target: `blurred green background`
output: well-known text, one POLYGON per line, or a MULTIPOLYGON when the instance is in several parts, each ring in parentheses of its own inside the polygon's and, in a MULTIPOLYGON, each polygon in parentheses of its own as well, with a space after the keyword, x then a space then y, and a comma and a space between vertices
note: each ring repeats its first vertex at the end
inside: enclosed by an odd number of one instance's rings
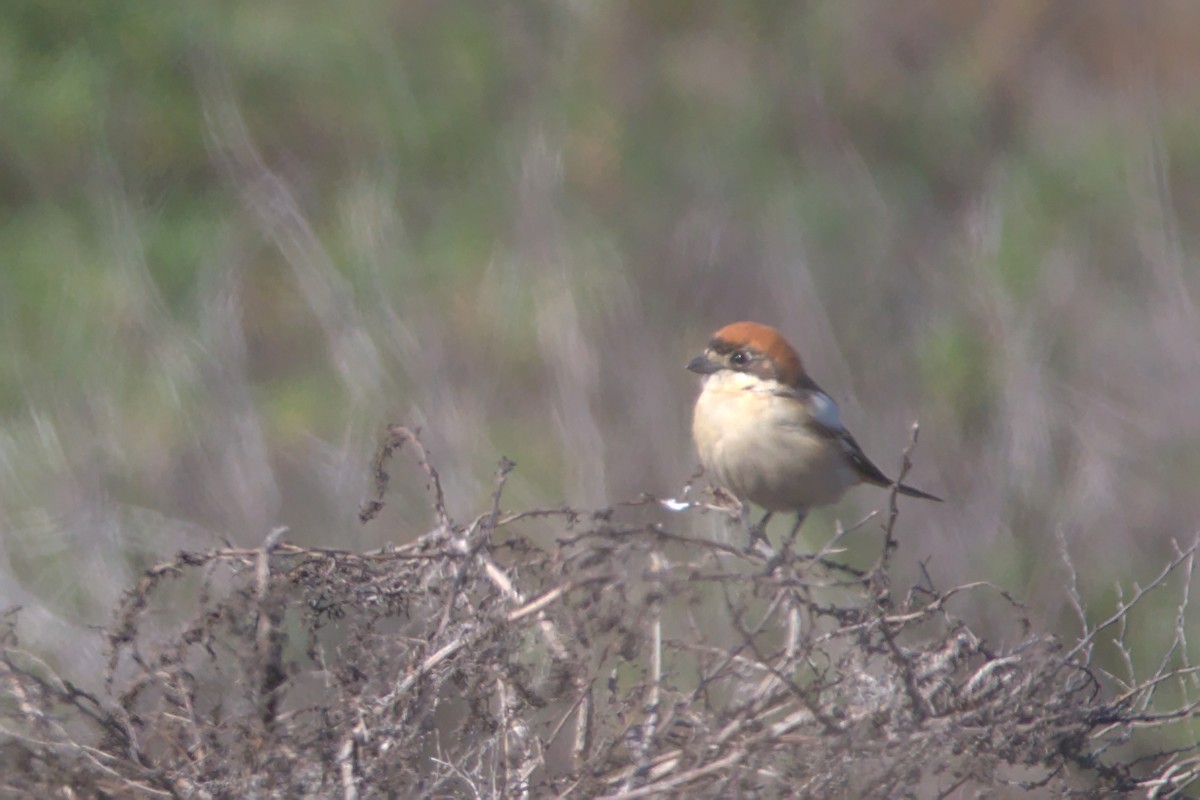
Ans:
MULTIPOLYGON (((946 504, 903 503, 898 562, 913 575, 923 560, 940 585, 989 578, 1014 591, 1046 625, 1073 632, 1056 535, 1069 543, 1088 602, 1110 610, 1115 581, 1147 580, 1200 520, 1200 325, 1196 257, 1200 184, 1200 5, 1189 2, 653 2, 326 2, 99 3, 11 0, 0 14, 0 605, 21 604, 38 636, 75 645, 67 659, 86 669, 98 651, 74 635, 99 622, 142 567, 177 548, 258 542, 277 524, 299 543, 366 548, 419 534, 430 519, 420 473, 398 464, 386 514, 364 528, 355 515, 369 488, 369 462, 385 422, 420 425, 459 519, 483 509, 502 453, 518 463, 505 504, 603 505, 647 492, 675 495, 695 466, 687 427, 697 381, 682 368, 716 327, 743 317, 776 324, 795 342, 867 451, 892 473, 915 419, 923 426, 912 482, 946 497, 946 504)), ((865 487, 806 526, 813 542, 885 502, 885 493, 865 487)), ((1170 638, 1177 595, 1162 595, 1160 620, 1140 631, 1151 644, 1170 638)), ((694 527, 696 535, 725 535, 725 522, 710 516, 694 527)))

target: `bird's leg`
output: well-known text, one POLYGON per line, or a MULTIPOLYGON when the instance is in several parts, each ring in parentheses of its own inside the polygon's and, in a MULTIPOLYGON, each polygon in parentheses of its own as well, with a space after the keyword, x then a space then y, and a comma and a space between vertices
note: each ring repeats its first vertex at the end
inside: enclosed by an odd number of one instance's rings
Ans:
POLYGON ((790 550, 792 547, 798 535, 798 533, 807 516, 807 511, 803 509, 797 512, 796 521, 786 540, 785 549, 790 550))
POLYGON ((750 526, 749 530, 750 538, 747 547, 747 552, 753 554, 756 542, 762 541, 770 549, 770 544, 766 534, 766 527, 775 512, 767 511, 757 524, 750 526))
POLYGON ((807 516, 807 512, 802 510, 797 513, 797 519, 788 536, 784 539, 778 552, 774 553, 766 564, 765 574, 770 574, 778 567, 786 562, 790 563, 794 554, 793 546, 798 534, 799 530, 807 516))

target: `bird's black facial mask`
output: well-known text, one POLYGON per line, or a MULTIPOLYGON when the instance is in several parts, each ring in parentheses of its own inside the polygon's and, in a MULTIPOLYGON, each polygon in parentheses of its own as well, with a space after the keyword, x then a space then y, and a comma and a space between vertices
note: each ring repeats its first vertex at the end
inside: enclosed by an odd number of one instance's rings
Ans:
POLYGON ((714 360, 710 369, 727 368, 736 371, 754 375, 765 380, 779 380, 781 376, 775 364, 754 350, 719 339, 710 343, 709 352, 714 360))

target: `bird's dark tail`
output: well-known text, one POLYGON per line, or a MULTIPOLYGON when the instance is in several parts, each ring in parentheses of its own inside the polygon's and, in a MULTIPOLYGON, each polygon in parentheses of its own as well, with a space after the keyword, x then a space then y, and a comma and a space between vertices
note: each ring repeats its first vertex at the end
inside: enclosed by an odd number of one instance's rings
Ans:
POLYGON ((925 492, 910 486, 903 484, 897 484, 897 490, 899 493, 907 496, 931 500, 938 502, 943 502, 942 498, 925 492))

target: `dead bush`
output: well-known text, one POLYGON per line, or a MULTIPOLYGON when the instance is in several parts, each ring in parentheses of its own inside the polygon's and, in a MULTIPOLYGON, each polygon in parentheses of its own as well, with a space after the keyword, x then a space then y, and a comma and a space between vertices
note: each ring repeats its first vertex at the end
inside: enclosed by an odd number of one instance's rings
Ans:
POLYGON ((1084 632, 1073 643, 1035 632, 1007 594, 983 583, 948 589, 893 586, 889 576, 896 508, 893 498, 877 561, 863 570, 839 559, 839 535, 818 553, 742 549, 675 533, 670 523, 690 514, 725 513, 707 503, 665 503, 649 498, 603 510, 504 510, 501 495, 511 463, 501 463, 491 505, 467 523, 448 518, 436 471, 411 431, 394 426, 377 455, 378 496, 361 513, 368 520, 380 509, 394 450, 411 446, 430 483, 436 526, 409 544, 364 553, 293 546, 276 531, 258 547, 185 552, 153 568, 128 592, 108 633, 110 656, 103 693, 84 691, 18 643, 11 610, 1 632, 3 791, 69 797, 576 797, 958 797, 1036 792, 1046 796, 1177 796, 1195 784, 1200 758, 1189 726, 1198 712, 1185 632, 1197 542, 1179 551, 1154 582, 1135 590, 1109 618, 1093 623, 1069 586, 1084 632), (1131 612, 1149 592, 1179 586, 1174 646, 1139 680, 1125 640, 1131 612), (980 592, 1024 632, 1012 646, 991 646, 949 610, 957 597, 980 592), (1124 654, 1129 674, 1120 679, 1093 666, 1093 647, 1110 636, 1124 654))

